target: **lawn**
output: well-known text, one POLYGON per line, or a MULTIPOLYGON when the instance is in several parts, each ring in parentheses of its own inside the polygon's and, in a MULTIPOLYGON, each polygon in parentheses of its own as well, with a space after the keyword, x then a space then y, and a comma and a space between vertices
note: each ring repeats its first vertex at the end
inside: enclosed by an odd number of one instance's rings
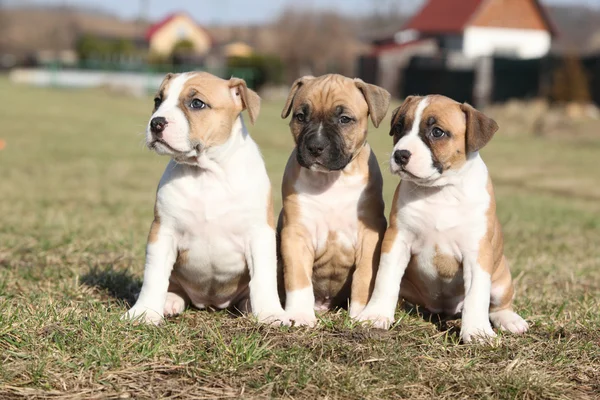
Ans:
MULTIPOLYGON (((496 184, 497 202, 506 240, 505 249, 517 286, 516 310, 530 322, 531 330, 524 336, 501 335, 492 345, 463 345, 457 340, 458 321, 450 321, 445 328, 398 309, 399 322, 388 332, 354 326, 343 311, 323 315, 319 329, 271 328, 221 312, 188 311, 158 328, 127 324, 119 320, 141 287, 145 241, 152 217, 155 188, 167 160, 144 149, 142 133, 150 113, 151 99, 137 99, 101 91, 74 91, 21 87, 0 79, 0 139, 7 141, 0 155, 0 398, 237 398, 241 397, 326 398, 432 398, 567 399, 600 398, 600 180, 598 170, 600 139, 540 138, 524 133, 519 137, 497 136, 482 153, 496 184)), ((276 208, 279 212, 281 176, 293 143, 285 121, 279 119, 282 101, 264 103, 256 126, 249 129, 261 147, 273 182, 276 208)), ((387 118, 379 129, 371 129, 369 138, 383 168, 387 208, 398 180, 390 175, 385 162, 391 146, 387 118)))

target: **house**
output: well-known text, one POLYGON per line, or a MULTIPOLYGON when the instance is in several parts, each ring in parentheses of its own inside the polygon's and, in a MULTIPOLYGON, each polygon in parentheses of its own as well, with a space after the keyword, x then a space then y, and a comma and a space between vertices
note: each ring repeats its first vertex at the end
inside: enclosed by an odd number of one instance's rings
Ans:
MULTIPOLYGON (((361 76, 366 80, 384 87, 394 95, 400 97, 412 93, 443 93, 461 100, 484 104, 491 99, 495 76, 494 58, 508 58, 514 60, 535 60, 549 54, 555 30, 539 0, 427 0, 421 9, 396 32, 374 40, 370 54, 361 59, 361 76)), ((531 87, 522 91, 528 95, 536 89, 537 81, 531 87)), ((506 75, 520 73, 516 70, 506 75)), ((520 82, 512 86, 523 86, 520 82)))
POLYGON ((149 45, 150 52, 156 55, 166 57, 170 56, 177 47, 182 45, 191 47, 192 52, 197 56, 207 55, 213 46, 213 40, 210 34, 205 29, 200 26, 186 13, 176 13, 167 17, 150 27, 146 33, 146 39, 149 45))
POLYGON ((421 10, 413 16, 395 37, 400 39, 408 37, 416 39, 431 38, 436 39, 441 50, 460 53, 469 58, 497 55, 509 56, 522 59, 538 58, 547 54, 550 50, 552 38, 556 33, 539 0, 428 0, 421 10))

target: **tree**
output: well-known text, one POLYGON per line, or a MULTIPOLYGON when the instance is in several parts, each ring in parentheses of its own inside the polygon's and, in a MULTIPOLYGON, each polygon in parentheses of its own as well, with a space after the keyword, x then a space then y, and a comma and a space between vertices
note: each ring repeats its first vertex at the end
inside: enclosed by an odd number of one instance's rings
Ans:
POLYGON ((568 55, 563 61, 560 67, 554 70, 552 90, 552 99, 557 102, 566 102, 589 103, 591 99, 589 80, 584 67, 579 57, 572 55, 568 55))
POLYGON ((353 23, 332 12, 315 12, 286 9, 276 23, 277 41, 276 45, 277 53, 287 68, 287 80, 289 81, 306 74, 320 75, 329 72, 335 72, 347 75, 353 75, 356 58, 362 46, 356 38, 356 34, 353 29, 353 23))

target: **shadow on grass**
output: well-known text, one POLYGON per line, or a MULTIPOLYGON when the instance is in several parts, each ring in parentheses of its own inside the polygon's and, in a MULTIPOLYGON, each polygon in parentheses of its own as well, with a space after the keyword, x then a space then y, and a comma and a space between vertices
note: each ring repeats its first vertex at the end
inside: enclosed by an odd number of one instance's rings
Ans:
POLYGON ((448 321, 455 321, 461 317, 455 316, 448 316, 443 314, 433 313, 421 307, 410 304, 411 303, 404 302, 402 308, 409 316, 416 316, 421 318, 425 321, 434 324, 440 332, 447 332, 449 335, 459 337, 460 333, 460 327, 455 324, 448 325, 448 321))
POLYGON ((133 305, 140 291, 142 283, 141 279, 134 277, 131 273, 126 270, 115 270, 113 266, 109 266, 102 268, 94 266, 86 274, 81 277, 81 282, 91 287, 99 289, 114 298, 125 302, 129 307, 133 305))

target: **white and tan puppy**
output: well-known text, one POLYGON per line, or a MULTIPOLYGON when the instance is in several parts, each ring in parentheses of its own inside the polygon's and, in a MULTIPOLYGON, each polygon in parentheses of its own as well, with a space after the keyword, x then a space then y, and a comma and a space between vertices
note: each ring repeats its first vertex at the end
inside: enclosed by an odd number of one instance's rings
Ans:
POLYGON ((365 307, 372 289, 374 275, 379 262, 380 248, 386 226, 382 193, 382 177, 376 157, 366 141, 369 115, 377 127, 387 112, 390 96, 388 92, 376 86, 338 75, 326 75, 318 78, 304 77, 294 82, 282 114, 282 119, 292 114, 290 126, 296 146, 288 161, 283 180, 283 206, 278 225, 281 259, 283 263, 288 324, 313 326, 316 322, 315 309, 321 310, 347 305, 350 298, 349 313, 354 317, 365 307))
POLYGON ((523 334, 528 328, 527 323, 512 310, 513 286, 508 265, 503 253, 503 238, 500 224, 496 215, 496 207, 491 179, 479 151, 492 137, 498 128, 495 122, 467 104, 461 104, 442 96, 415 97, 411 96, 394 113, 391 130, 394 146, 391 158, 391 171, 402 178, 394 197, 389 226, 383 242, 381 260, 372 297, 368 305, 359 316, 360 320, 373 322, 377 327, 387 328, 393 320, 399 294, 410 303, 422 306, 432 312, 453 316, 462 313, 461 338, 466 342, 478 338, 495 336, 490 320, 495 327, 523 334))
POLYGON ((138 300, 125 316, 131 319, 138 318, 150 323, 159 323, 165 316, 178 315, 189 304, 201 309, 209 307, 220 309, 235 307, 247 310, 247 298, 252 312, 261 320, 275 321, 283 314, 277 291, 276 268, 276 244, 270 182, 259 149, 245 128, 241 113, 245 108, 253 124, 260 109, 260 98, 240 79, 223 80, 207 73, 193 72, 166 76, 156 96, 154 110, 148 125, 146 139, 148 148, 172 158, 159 183, 156 199, 154 217, 147 244, 143 285, 138 300))

